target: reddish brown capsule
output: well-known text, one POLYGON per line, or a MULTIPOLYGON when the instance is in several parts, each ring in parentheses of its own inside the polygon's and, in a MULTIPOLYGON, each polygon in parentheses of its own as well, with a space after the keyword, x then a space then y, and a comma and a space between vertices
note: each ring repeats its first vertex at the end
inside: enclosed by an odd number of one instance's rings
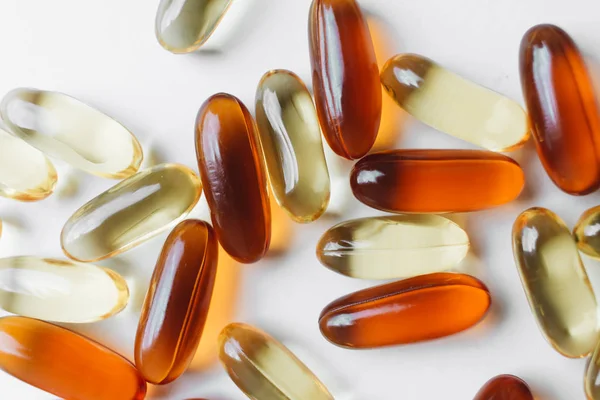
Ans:
POLYGON ((499 375, 489 380, 480 390, 476 395, 474 400, 535 400, 527 384, 521 379, 512 375, 499 375))

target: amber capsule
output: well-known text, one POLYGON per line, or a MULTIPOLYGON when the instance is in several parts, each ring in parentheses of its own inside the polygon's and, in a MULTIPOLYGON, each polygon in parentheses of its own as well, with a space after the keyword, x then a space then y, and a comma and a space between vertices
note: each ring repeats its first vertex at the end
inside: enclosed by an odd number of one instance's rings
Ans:
POLYGON ((480 390, 476 395, 474 400, 534 400, 533 394, 525 381, 513 375, 499 375, 489 380, 480 390))
POLYGON ((93 341, 66 329, 39 320, 22 317, 5 317, 0 319, 0 369, 25 382, 61 398, 76 400, 140 400, 145 397, 146 383, 132 364, 119 355, 93 341))
POLYGON ((326 140, 336 154, 349 159, 357 159, 367 154, 375 142, 381 118, 382 96, 376 57, 368 26, 359 6, 355 0, 313 0, 309 17, 309 47, 312 66, 313 86, 317 111, 326 140))
POLYGON ((600 259, 600 206, 596 206, 584 212, 579 219, 574 229, 574 234, 579 250, 592 257, 600 259))
POLYGON ((325 338, 338 346, 350 348, 370 348, 411 343, 439 338, 460 332, 473 326, 483 318, 491 304, 491 298, 487 288, 482 282, 468 275, 448 273, 433 273, 365 289, 343 297, 329 304, 322 312, 319 318, 320 329, 325 338))
POLYGON ((135 342, 135 363, 145 380, 154 384, 165 384, 174 380, 184 372, 192 360, 202 334, 212 295, 215 280, 218 255, 217 241, 211 226, 205 222, 198 220, 186 220, 177 225, 166 240, 158 260, 142 310, 135 342))
POLYGON ((584 357, 592 351, 598 339, 597 320, 597 302, 579 255, 574 239, 563 221, 551 211, 541 208, 532 208, 523 212, 516 220, 513 227, 513 250, 516 263, 529 304, 545 338, 560 353, 570 358, 584 357))
POLYGON ((517 198, 524 185, 524 174, 518 163, 506 156, 488 151, 466 150, 395 150, 370 154, 355 165, 351 174, 351 185, 355 197, 368 206, 389 212, 426 213, 459 212, 475 211, 489 208, 507 203, 517 198))
POLYGON ((205 195, 210 208, 212 221, 219 241, 225 250, 236 260, 243 263, 256 262, 264 256, 269 247, 271 232, 271 219, 266 177, 258 136, 253 118, 241 101, 232 95, 221 93, 212 96, 200 108, 196 123, 196 152, 205 195))

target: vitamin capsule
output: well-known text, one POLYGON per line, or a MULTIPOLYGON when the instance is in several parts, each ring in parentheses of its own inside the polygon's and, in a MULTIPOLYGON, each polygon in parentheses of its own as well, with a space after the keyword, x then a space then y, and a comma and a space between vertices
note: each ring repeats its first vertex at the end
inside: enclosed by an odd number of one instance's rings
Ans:
POLYGON ((370 279, 384 279, 403 278, 447 270, 456 266, 467 254, 469 247, 469 240, 465 231, 453 222, 441 216, 420 214, 422 215, 405 215, 365 218, 344 222, 333 227, 322 236, 317 246, 317 256, 322 264, 335 272, 355 278, 370 279))
POLYGON ((220 360, 234 383, 251 399, 288 400, 302 400, 306 399, 317 400, 333 400, 332 396, 324 386, 312 372, 282 344, 264 332, 245 324, 234 323, 226 326, 221 333, 219 338, 220 360))
POLYGON ((13 316, 0 318, 0 369, 27 383, 61 398, 77 400, 140 400, 145 397, 146 383, 134 367, 126 359, 95 342, 66 329, 39 320, 13 316))
POLYGON ((574 229, 574 234, 579 250, 591 257, 600 258, 600 206, 596 206, 584 212, 577 223, 574 229))
POLYGON ((499 375, 488 381, 480 390, 476 395, 474 400, 534 400, 533 394, 527 384, 521 379, 512 375, 499 375))
POLYGON ((585 376, 584 387, 586 395, 588 400, 595 400, 600 399, 600 344, 596 346, 586 366, 585 376))
POLYGON ((507 203, 517 198, 524 185, 524 173, 518 164, 510 158, 493 152, 472 150, 395 150, 371 154, 359 161, 353 168, 350 179, 353 192, 356 198, 368 206, 388 212, 423 213, 462 212, 482 210, 507 203))
POLYGON ((349 159, 358 159, 365 155, 374 144, 380 124, 382 98, 376 57, 368 26, 358 5, 355 0, 313 0, 309 18, 309 46, 313 75, 313 86, 317 111, 324 135, 329 145, 336 154, 349 159))
POLYGON ((490 306, 491 300, 487 287, 480 281, 468 275, 448 273, 433 273, 365 289, 343 297, 331 303, 323 310, 319 319, 320 329, 324 337, 334 344, 348 348, 370 348, 411 343, 444 337, 460 332, 473 326, 483 318, 490 306))
POLYGON ((271 217, 266 178, 258 136, 253 118, 240 100, 228 94, 220 93, 209 98, 202 106, 199 111, 196 124, 196 152, 205 195, 211 211, 212 222, 221 245, 233 258, 242 263, 254 263, 264 256, 269 247, 271 232, 271 217))
POLYGON ((61 235, 61 245, 65 254, 72 259, 85 262, 101 260, 117 255, 139 244, 163 231, 184 218, 199 200, 202 192, 202 185, 194 172, 184 166, 176 164, 162 164, 142 171, 116 185, 90 201, 74 213, 64 225, 61 235))
POLYGON ((277 70, 266 73, 259 84, 256 96, 256 116, 261 143, 275 199, 296 222, 310 222, 320 217, 328 205, 330 193, 330 181, 321 138, 321 131, 311 95, 300 79, 290 71, 277 70))
POLYGON ((551 179, 561 190, 574 195, 588 194, 600 187, 600 122, 593 86, 582 56, 576 45, 566 32, 556 26, 545 24, 533 27, 525 34, 521 43, 520 56, 521 82, 538 154, 546 171, 551 179))
POLYGON ((135 363, 147 382, 155 384, 166 384, 176 379, 185 371, 192 360, 204 328, 213 290, 216 275, 218 252, 217 241, 212 228, 208 223, 198 220, 186 220, 177 225, 166 240, 158 260, 142 310, 135 342, 135 363))
POLYGON ((529 127, 526 113, 516 102, 488 89, 478 85, 459 76, 424 57, 412 54, 403 54, 392 57, 381 71, 381 82, 389 95, 406 111, 424 123, 438 130, 487 149, 497 151, 508 151, 521 146, 529 138, 529 127))
POLYGON ((60 159, 80 169, 92 174, 108 178, 123 179, 133 174, 139 169, 143 156, 141 147, 135 136, 122 125, 110 117, 74 98, 57 92, 20 88, 7 93, 0 105, 0 111, 2 118, 12 133, 49 156, 60 159))
POLYGON ((559 217, 549 210, 541 208, 532 208, 523 212, 516 220, 513 227, 513 249, 516 263, 529 304, 546 340, 560 353, 567 357, 575 358, 587 356, 594 348, 598 339, 597 320, 596 312, 597 302, 570 231, 559 217))

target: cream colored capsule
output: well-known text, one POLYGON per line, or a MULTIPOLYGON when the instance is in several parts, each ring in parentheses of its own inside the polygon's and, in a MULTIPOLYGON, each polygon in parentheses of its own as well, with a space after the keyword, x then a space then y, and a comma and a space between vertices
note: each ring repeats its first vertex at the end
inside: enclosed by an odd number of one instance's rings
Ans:
POLYGON ((574 229, 574 236, 575 236, 578 248, 584 253, 591 257, 600 259, 600 206, 596 206, 584 212, 579 219, 574 229))
POLYGON ((75 260, 87 262, 109 258, 129 249, 158 234, 183 219, 197 203, 201 195, 202 186, 196 174, 187 167, 176 164, 162 164, 140 172, 121 182, 87 203, 73 214, 66 223, 61 234, 61 245, 66 255, 75 260))
POLYGON ((137 171, 143 158, 142 149, 135 136, 122 125, 110 117, 72 97, 56 92, 24 88, 20 88, 11 91, 5 96, 0 105, 0 114, 11 132, 47 155, 64 161, 75 167, 92 174, 108 178, 120 179, 128 177, 137 171))

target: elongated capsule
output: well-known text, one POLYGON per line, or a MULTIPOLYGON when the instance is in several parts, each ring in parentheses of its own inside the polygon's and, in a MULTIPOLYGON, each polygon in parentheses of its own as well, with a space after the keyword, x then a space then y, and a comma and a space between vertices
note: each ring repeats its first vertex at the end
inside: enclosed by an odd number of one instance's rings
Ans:
POLYGON ((198 220, 186 220, 177 225, 166 240, 158 260, 142 310, 135 342, 135 363, 145 380, 154 384, 166 384, 176 379, 186 370, 193 358, 204 328, 213 290, 217 268, 218 250, 217 241, 212 228, 208 223, 198 220))
POLYGON ((145 397, 146 383, 132 364, 119 355, 93 341, 66 329, 39 320, 22 317, 13 316, 0 318, 0 369, 13 376, 27 383, 61 398, 77 400, 140 400, 145 397))
POLYGON ((579 219, 573 231, 579 250, 591 257, 600 259, 600 206, 596 206, 584 212, 579 219))
POLYGON ((233 323, 226 326, 221 333, 219 338, 220 360, 233 382, 251 399, 288 400, 333 400, 332 395, 311 371, 293 354, 282 344, 264 332, 245 324, 233 323))
POLYGON ((466 150, 394 150, 370 154, 363 158, 353 168, 350 179, 353 192, 356 198, 368 206, 385 211, 401 213, 432 213, 477 211, 505 204, 517 198, 524 185, 524 174, 518 163, 506 156, 488 151, 466 150))
POLYGON ((534 397, 526 382, 516 376, 510 375, 499 375, 489 380, 480 390, 476 395, 474 400, 534 400, 534 397))
POLYGON ((597 302, 581 260, 574 240, 564 222, 555 214, 549 210, 541 208, 530 208, 522 213, 516 220, 513 227, 513 250, 516 263, 529 304, 545 338, 557 351, 567 357, 575 358, 587 356, 594 348, 598 339, 597 320, 597 302))
POLYGON ((435 215, 399 215, 393 216, 363 218, 344 222, 333 227, 324 234, 317 245, 317 255, 321 263, 328 268, 343 275, 365 279, 383 279, 404 278, 447 270, 456 266, 467 254, 469 247, 469 240, 465 231, 449 219, 435 215))
POLYGON ((365 289, 348 295, 328 304, 319 316, 319 326, 324 337, 332 343, 342 347, 360 349, 405 344, 440 338, 460 332, 473 326, 483 318, 492 303, 488 289, 482 282, 468 275, 448 273, 433 273, 365 289))
POLYGON ((165 230, 185 217, 198 201, 202 192, 202 186, 196 174, 187 167, 176 164, 162 164, 140 172, 116 185, 84 205, 71 216, 63 228, 61 235, 61 245, 65 254, 72 259, 85 262, 101 260, 117 255, 139 244, 165 230))
POLYGON ((0 113, 5 123, 14 135, 24 140, 48 156, 60 159, 80 169, 92 174, 107 178, 122 179, 132 175, 139 169, 143 157, 142 148, 133 134, 117 121, 97 110, 70 96, 57 92, 20 88, 7 93, 0 105, 0 113))
POLYGON ((321 138, 321 130, 311 96, 303 82, 292 71, 276 70, 266 73, 259 84, 256 96, 256 118, 262 147, 274 196, 278 203, 296 222, 310 222, 320 217, 329 203, 330 189, 330 181, 321 138))
POLYGON ((588 359, 586 367, 584 385, 584 389, 588 400, 596 400, 600 399, 600 344, 597 344, 590 358, 588 359))

